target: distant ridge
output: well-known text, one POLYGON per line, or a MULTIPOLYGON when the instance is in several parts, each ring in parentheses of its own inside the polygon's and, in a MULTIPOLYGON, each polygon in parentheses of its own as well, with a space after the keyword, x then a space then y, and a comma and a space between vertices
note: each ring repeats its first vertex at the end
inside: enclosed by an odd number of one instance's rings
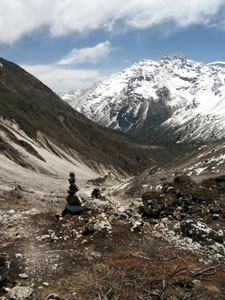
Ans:
POLYGON ((173 57, 164 56, 159 62, 145 59, 138 62, 129 68, 120 73, 114 74, 107 80, 97 83, 91 88, 84 91, 80 91, 73 93, 66 93, 60 96, 69 103, 78 111, 97 123, 112 128, 125 132, 134 140, 145 144, 169 145, 180 144, 192 146, 199 143, 203 143, 207 141, 215 141, 225 136, 225 62, 219 62, 211 63, 206 65, 202 63, 196 62, 188 59, 182 55, 178 55, 173 57))

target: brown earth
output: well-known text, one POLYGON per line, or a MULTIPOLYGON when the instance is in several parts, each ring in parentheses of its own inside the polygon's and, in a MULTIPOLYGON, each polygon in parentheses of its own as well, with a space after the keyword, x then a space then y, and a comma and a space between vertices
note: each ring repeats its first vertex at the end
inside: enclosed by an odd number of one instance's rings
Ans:
POLYGON ((32 211, 25 199, 6 198, 2 197, 0 201, 2 215, 8 216, 2 221, 0 229, 0 253, 6 254, 11 262, 10 267, 0 290, 0 298, 7 295, 6 288, 11 288, 19 285, 31 287, 33 291, 31 299, 47 299, 48 295, 52 293, 58 294, 61 299, 167 299, 225 299, 225 269, 223 264, 218 265, 214 263, 207 265, 199 262, 200 257, 189 252, 177 249, 162 239, 160 235, 153 234, 149 221, 143 221, 141 225, 133 229, 129 221, 121 217, 115 218, 111 221, 112 229, 91 232, 87 230, 86 226, 89 220, 93 216, 97 219, 100 213, 99 211, 88 211, 80 215, 67 215, 63 218, 56 218, 52 212, 32 211), (28 279, 21 279, 19 274, 27 274, 28 279))

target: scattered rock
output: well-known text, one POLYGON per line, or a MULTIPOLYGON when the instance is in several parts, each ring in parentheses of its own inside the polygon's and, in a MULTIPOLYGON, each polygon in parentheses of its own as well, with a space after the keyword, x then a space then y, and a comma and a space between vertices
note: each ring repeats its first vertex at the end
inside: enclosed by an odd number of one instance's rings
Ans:
POLYGON ((52 242, 56 242, 59 238, 56 236, 54 231, 50 230, 48 230, 49 236, 50 241, 52 242))
POLYGON ((142 196, 142 200, 144 207, 144 212, 150 217, 154 218, 158 218, 160 217, 160 213, 165 209, 165 203, 164 199, 159 193, 155 192, 148 192, 142 196))
POLYGON ((91 217, 85 227, 85 232, 87 232, 87 231, 91 233, 95 232, 104 231, 109 231, 113 228, 112 227, 106 215, 106 214, 103 213, 99 215, 98 216, 97 218, 93 217, 91 217))
POLYGON ((223 244, 224 242, 224 237, 223 235, 218 233, 214 230, 212 229, 202 222, 198 221, 191 220, 187 220, 181 223, 181 230, 184 236, 187 236, 193 238, 193 240, 199 241, 203 241, 210 240, 223 244))

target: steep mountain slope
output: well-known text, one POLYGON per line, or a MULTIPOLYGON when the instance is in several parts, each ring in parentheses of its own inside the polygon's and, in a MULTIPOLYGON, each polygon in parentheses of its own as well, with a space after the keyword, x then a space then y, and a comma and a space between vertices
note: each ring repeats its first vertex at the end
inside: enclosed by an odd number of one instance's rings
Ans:
POLYGON ((113 75, 107 80, 96 84, 90 89, 83 91, 61 95, 61 97, 67 101, 77 110, 99 124, 112 128, 124 131, 137 141, 144 143, 164 144, 173 143, 195 143, 216 140, 225 136, 224 125, 225 127, 225 99, 224 95, 225 89, 225 63, 212 63, 207 65, 189 60, 181 55, 172 58, 168 57, 164 57, 158 62, 150 60, 143 60, 135 64, 123 72, 113 75))
POLYGON ((121 134, 115 134, 110 130, 100 127, 77 112, 69 105, 62 100, 43 84, 30 74, 13 63, 0 58, 0 111, 1 133, 1 142, 2 154, 6 155, 21 165, 28 166, 16 149, 11 146, 7 139, 25 149, 43 161, 41 157, 33 147, 28 139, 57 156, 66 158, 70 157, 80 161, 92 168, 96 168, 100 172, 107 169, 117 169, 117 171, 130 173, 137 172, 146 167, 150 160, 137 146, 129 142, 121 134), (26 140, 20 136, 15 137, 21 130, 23 136, 27 136, 26 140))

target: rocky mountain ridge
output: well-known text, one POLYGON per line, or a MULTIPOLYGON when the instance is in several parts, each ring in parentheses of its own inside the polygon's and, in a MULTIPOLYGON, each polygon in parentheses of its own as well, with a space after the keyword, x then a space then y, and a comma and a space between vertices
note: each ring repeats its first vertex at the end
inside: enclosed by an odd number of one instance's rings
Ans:
POLYGON ((217 140, 225 136, 224 128, 225 124, 225 100, 224 96, 225 88, 225 63, 221 62, 217 62, 205 65, 188 59, 182 55, 171 57, 165 56, 158 62, 150 60, 142 60, 120 73, 114 74, 107 80, 97 83, 91 88, 86 90, 61 94, 59 95, 69 103, 78 111, 99 124, 125 132, 138 142, 145 143, 161 144, 174 143, 194 143, 217 140))

